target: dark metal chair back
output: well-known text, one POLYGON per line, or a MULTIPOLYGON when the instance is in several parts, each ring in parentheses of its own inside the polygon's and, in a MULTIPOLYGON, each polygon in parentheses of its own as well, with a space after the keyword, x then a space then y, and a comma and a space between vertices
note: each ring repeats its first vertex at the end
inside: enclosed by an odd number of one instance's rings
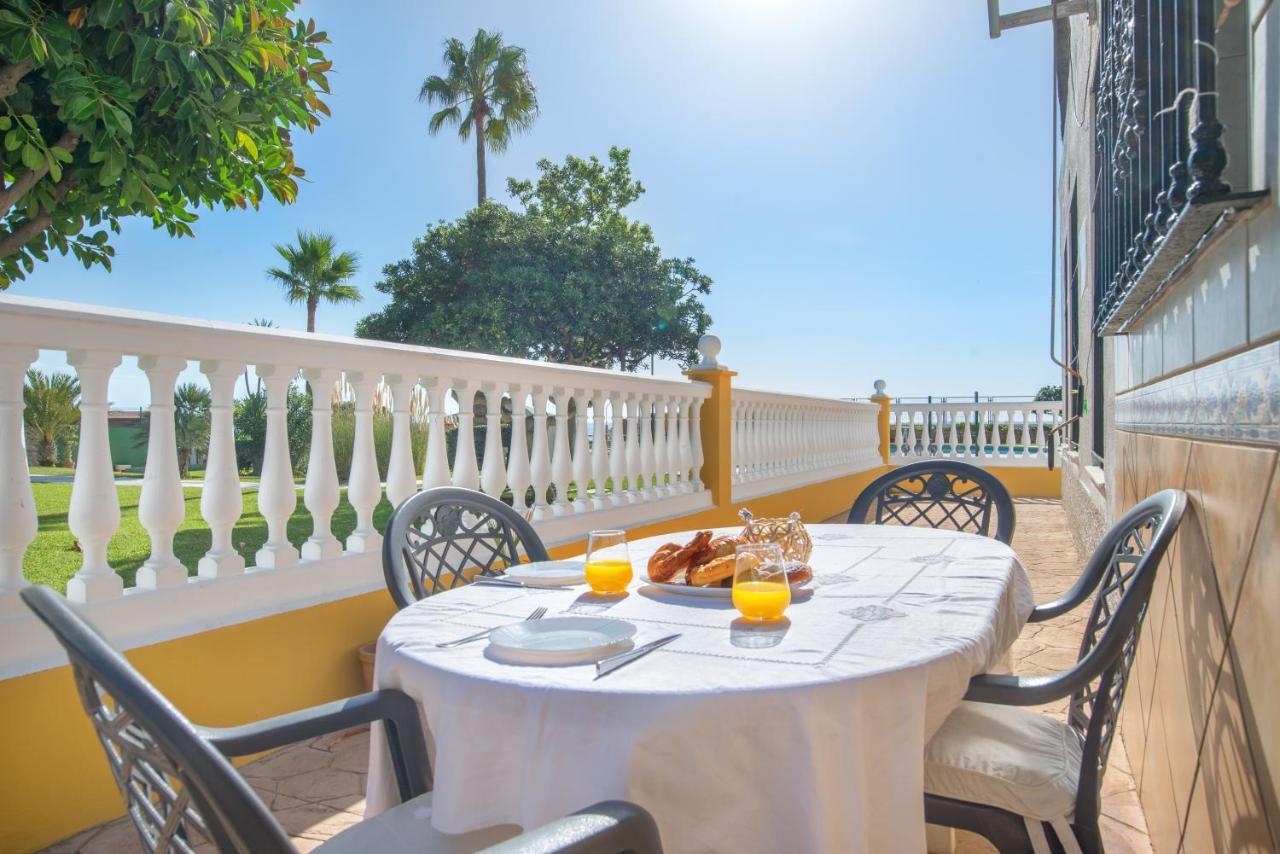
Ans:
POLYGON ((948 460, 925 460, 901 466, 879 477, 866 487, 854 502, 847 519, 850 524, 894 524, 908 526, 922 525, 934 528, 948 528, 992 537, 1007 544, 1012 540, 1015 524, 1014 506, 1009 492, 997 478, 979 467, 966 463, 948 460))
POLYGON ((1107 532, 1088 562, 1084 575, 1100 577, 1096 597, 1085 626, 1077 664, 1060 678, 1079 683, 1069 698, 1068 723, 1083 740, 1083 755, 1075 821, 1096 823, 1100 812, 1101 781, 1107 762, 1136 649, 1158 567, 1180 523, 1185 510, 1187 496, 1179 490, 1168 489, 1153 495, 1136 505, 1107 532))
POLYGON ((549 560, 547 550, 531 525, 509 505, 482 493, 458 487, 438 487, 423 491, 407 499, 397 507, 388 521, 383 542, 383 568, 388 588, 397 605, 402 608, 429 595, 467 583, 475 575, 497 575, 506 567, 520 563, 522 554, 532 561, 549 560))
POLYGON ((20 592, 25 604, 47 625, 67 652, 80 698, 103 747, 130 816, 146 851, 189 852, 205 842, 224 852, 293 852, 289 837, 246 782, 216 749, 206 742, 187 719, 128 663, 115 649, 58 594, 46 587, 34 586, 20 592))

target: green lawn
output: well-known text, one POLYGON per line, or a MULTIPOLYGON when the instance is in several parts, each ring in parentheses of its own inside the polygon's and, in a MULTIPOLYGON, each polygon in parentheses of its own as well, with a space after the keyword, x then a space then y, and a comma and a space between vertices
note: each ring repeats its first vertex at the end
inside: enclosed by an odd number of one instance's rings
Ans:
MULTIPOLYGON (((33 583, 46 584, 64 593, 67 580, 79 569, 82 557, 75 547, 75 539, 68 528, 67 515, 72 485, 60 483, 32 484, 39 521, 38 534, 25 555, 23 567, 24 576, 33 583)), ((121 512, 121 523, 109 545, 108 558, 127 586, 133 585, 136 571, 146 559, 150 550, 150 538, 136 517, 141 486, 117 486, 121 512)), ((174 539, 175 554, 193 576, 199 559, 212 543, 210 533, 199 513, 200 489, 184 489, 186 509, 185 519, 174 539)), ((266 541, 266 522, 257 510, 257 491, 245 491, 243 495, 244 511, 233 532, 233 543, 251 566, 255 551, 266 541)), ((299 492, 297 509, 288 524, 288 537, 298 546, 312 533, 312 523, 299 492)), ((333 518, 332 531, 342 541, 355 528, 355 514, 343 488, 341 500, 333 518)), ((375 512, 375 523, 381 530, 393 507, 384 497, 375 512)))

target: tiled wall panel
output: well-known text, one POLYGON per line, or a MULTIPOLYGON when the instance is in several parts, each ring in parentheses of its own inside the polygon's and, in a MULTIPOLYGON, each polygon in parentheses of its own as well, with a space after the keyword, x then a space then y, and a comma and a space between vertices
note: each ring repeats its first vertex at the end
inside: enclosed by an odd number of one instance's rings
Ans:
POLYGON ((1280 815, 1276 795, 1280 764, 1280 680, 1276 675, 1280 646, 1280 486, 1276 481, 1277 449, 1129 430, 1119 433, 1114 454, 1119 499, 1125 507, 1162 488, 1184 488, 1189 496, 1189 511, 1159 575, 1134 667, 1134 690, 1127 701, 1138 705, 1121 713, 1121 731, 1138 779, 1139 790, 1156 854, 1219 852, 1271 852, 1280 849, 1280 815))

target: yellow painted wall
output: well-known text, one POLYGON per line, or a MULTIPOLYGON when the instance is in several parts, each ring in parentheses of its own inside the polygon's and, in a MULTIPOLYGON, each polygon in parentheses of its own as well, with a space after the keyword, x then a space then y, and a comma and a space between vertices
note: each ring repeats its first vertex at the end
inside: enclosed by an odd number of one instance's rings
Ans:
MULTIPOLYGON (((149 680, 195 723, 213 726, 240 724, 358 693, 363 689, 355 648, 376 637, 395 609, 387 592, 376 592, 235 625, 129 651, 127 656, 149 680)), ((76 697, 69 667, 65 666, 0 682, 0 852, 29 852, 123 814, 123 807, 99 745, 76 697)), ((847 510, 861 488, 884 469, 869 472, 746 502, 756 516, 774 516, 799 511, 807 521, 821 521, 847 510)), ((635 539, 672 531, 738 524, 737 504, 634 529, 629 534, 635 539)), ((584 542, 553 549, 557 557, 581 553, 584 542)))
POLYGON ((1060 498, 1062 472, 1060 468, 1051 471, 1046 467, 983 467, 987 471, 996 476, 1014 497, 1060 498))

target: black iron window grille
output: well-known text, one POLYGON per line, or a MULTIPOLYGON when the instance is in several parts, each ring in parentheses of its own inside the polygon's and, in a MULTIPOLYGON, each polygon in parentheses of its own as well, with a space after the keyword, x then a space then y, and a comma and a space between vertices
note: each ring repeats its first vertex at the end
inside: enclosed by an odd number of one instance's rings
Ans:
POLYGON ((1097 191, 1095 195, 1096 285, 1100 290, 1094 329, 1101 334, 1119 332, 1121 305, 1131 308, 1158 290, 1162 282, 1213 225, 1234 195, 1222 176, 1227 163, 1223 123, 1219 120, 1216 37, 1220 0, 1103 0, 1099 12, 1100 60, 1095 92, 1097 191))

